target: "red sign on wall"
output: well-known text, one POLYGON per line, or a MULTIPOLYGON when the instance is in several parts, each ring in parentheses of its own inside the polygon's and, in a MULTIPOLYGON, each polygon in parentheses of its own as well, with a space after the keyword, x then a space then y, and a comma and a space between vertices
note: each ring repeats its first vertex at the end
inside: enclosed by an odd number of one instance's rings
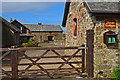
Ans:
POLYGON ((104 23, 104 28, 107 29, 115 29, 116 27, 116 20, 105 20, 104 23))

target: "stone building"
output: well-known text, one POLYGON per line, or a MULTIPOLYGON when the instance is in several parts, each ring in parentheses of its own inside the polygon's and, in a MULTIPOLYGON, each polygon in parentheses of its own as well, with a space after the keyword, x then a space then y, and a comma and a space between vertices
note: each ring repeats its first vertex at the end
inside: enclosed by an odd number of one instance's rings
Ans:
POLYGON ((0 23, 2 26, 1 25, 2 29, 2 47, 10 47, 14 45, 19 45, 19 44, 20 30, 15 26, 7 21, 1 17, 0 18, 0 23))
POLYGON ((63 39, 63 32, 62 28, 58 25, 43 25, 40 23, 36 24, 24 24, 26 28, 28 28, 33 36, 34 39, 38 41, 50 41, 59 40, 63 39))
MULTIPOLYGON (((91 51, 92 52, 90 56, 92 55, 93 57, 93 72, 92 76, 96 77, 96 75, 99 71, 103 71, 104 75, 102 76, 107 77, 111 77, 111 76, 113 69, 114 68, 119 65, 120 67, 120 49, 119 51, 120 45, 120 14, 119 3, 117 2, 82 2, 82 0, 78 2, 66 2, 65 9, 62 26, 66 27, 66 46, 79 46, 83 44, 88 48, 86 49, 92 48, 91 51)), ((89 58, 85 60, 89 62, 89 58)), ((87 65, 89 66, 88 63, 87 65)))

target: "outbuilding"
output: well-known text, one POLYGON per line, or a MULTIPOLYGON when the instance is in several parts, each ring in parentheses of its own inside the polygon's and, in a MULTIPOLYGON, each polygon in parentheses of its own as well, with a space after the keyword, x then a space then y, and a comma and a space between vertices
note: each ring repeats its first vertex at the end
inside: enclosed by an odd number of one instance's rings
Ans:
POLYGON ((4 18, 0 17, 0 24, 2 28, 2 47, 10 47, 15 45, 19 45, 20 31, 17 27, 10 23, 6 20, 4 18))
POLYGON ((29 41, 29 40, 33 38, 33 36, 28 28, 25 27, 25 26, 15 19, 16 20, 12 20, 12 17, 10 20, 10 23, 17 27, 20 31, 20 43, 24 43, 29 41))
POLYGON ((120 28, 120 15, 119 2, 82 2, 82 0, 81 1, 75 2, 66 2, 64 14, 62 26, 64 26, 66 29, 66 45, 64 46, 79 46, 83 44, 87 47, 86 53, 88 53, 90 57, 91 56, 93 57, 91 61, 88 56, 86 60, 87 62, 86 66, 94 66, 86 72, 89 72, 89 70, 93 72, 94 73, 89 76, 91 77, 95 76, 94 77, 101 71, 103 71, 104 74, 103 77, 111 77, 112 72, 114 67, 118 66, 120 67, 120 28), (93 63, 93 65, 89 65, 89 63, 93 63))
POLYGON ((39 24, 24 24, 26 28, 28 28, 33 36, 33 38, 37 41, 50 41, 59 40, 63 39, 63 31, 61 27, 59 26, 61 25, 42 25, 42 23, 37 23, 39 24))

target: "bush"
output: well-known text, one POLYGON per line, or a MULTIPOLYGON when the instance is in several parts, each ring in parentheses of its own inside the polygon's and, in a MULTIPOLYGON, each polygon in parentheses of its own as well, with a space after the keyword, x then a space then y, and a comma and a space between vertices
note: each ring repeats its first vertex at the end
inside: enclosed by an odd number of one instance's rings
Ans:
POLYGON ((23 46, 33 46, 36 45, 34 46, 38 45, 39 42, 34 40, 35 39, 32 39, 30 40, 26 43, 22 43, 23 46))
POLYGON ((120 69, 116 67, 116 68, 113 69, 112 79, 113 77, 114 79, 115 80, 120 80, 120 69))

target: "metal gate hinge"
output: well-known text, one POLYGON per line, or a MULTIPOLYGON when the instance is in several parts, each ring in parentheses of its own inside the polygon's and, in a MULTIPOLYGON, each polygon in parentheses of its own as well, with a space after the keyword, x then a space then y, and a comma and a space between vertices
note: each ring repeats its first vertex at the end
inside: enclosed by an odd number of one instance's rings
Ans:
POLYGON ((8 50, 14 51, 15 50, 20 50, 17 48, 8 48, 8 50))
POLYGON ((86 47, 78 47, 78 49, 86 49, 86 47))

